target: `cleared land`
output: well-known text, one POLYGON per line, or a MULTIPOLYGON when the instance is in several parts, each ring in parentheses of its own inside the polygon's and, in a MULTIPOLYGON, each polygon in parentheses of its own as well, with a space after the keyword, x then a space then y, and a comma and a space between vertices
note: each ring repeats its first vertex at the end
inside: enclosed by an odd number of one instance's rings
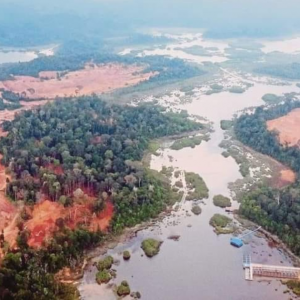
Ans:
POLYGON ((83 204, 74 204, 73 206, 66 208, 62 205, 56 202, 52 202, 47 200, 39 204, 35 205, 31 215, 31 219, 25 223, 25 228, 31 232, 28 244, 33 247, 40 247, 44 241, 51 238, 53 234, 62 224, 72 229, 76 228, 80 224, 86 224, 92 232, 100 229, 104 231, 109 227, 109 223, 113 216, 113 206, 111 202, 107 202, 103 211, 97 215, 97 214, 91 212, 90 206, 93 199, 89 199, 83 204))
MULTIPOLYGON (((96 65, 88 64, 84 69, 73 72, 41 72, 38 78, 27 76, 17 76, 12 80, 0 82, 0 88, 21 94, 24 97, 34 101, 20 101, 21 109, 0 111, 0 124, 4 121, 9 121, 13 120, 16 114, 24 110, 31 110, 38 106, 43 105, 57 97, 88 95, 95 93, 101 93, 128 86, 133 86, 156 75, 155 73, 143 73, 144 67, 134 65, 128 66, 117 64, 96 65)), ((83 204, 78 202, 69 208, 65 208, 60 204, 46 200, 34 206, 30 214, 31 218, 24 225, 31 233, 28 241, 30 246, 36 247, 40 247, 44 241, 51 238, 53 232, 57 230, 59 225, 58 219, 62 219, 65 225, 70 228, 74 228, 81 223, 86 223, 92 231, 100 230, 106 230, 113 216, 113 207, 112 203, 108 201, 104 210, 98 214, 92 213, 90 208, 94 199, 91 197, 83 204)), ((5 239, 12 248, 15 244, 18 233, 18 229, 17 224, 23 205, 18 204, 14 204, 5 196, 6 180, 7 177, 4 166, 0 164, 0 231, 4 230, 5 239)), ((0 129, 0 137, 8 135, 1 129, 0 129)), ((61 173, 63 170, 56 169, 52 171, 61 173)), ((53 169, 49 164, 49 169, 53 169)), ((0 259, 2 254, 0 250, 0 259)))
POLYGON ((38 78, 27 76, 16 76, 13 80, 9 80, 0 82, 0 88, 17 93, 28 99, 52 99, 56 97, 68 97, 75 96, 90 95, 94 93, 98 94, 110 91, 116 89, 135 85, 143 81, 149 80, 149 78, 156 75, 155 73, 143 73, 145 67, 133 65, 111 64, 99 65, 91 64, 87 64, 84 69, 68 73, 62 72, 41 72, 38 78))
POLYGON ((279 118, 268 121, 267 122, 267 127, 269 131, 274 131, 278 132, 278 136, 279 140, 282 145, 293 146, 298 146, 300 147, 300 108, 298 108, 291 111, 291 112, 284 116, 279 118))

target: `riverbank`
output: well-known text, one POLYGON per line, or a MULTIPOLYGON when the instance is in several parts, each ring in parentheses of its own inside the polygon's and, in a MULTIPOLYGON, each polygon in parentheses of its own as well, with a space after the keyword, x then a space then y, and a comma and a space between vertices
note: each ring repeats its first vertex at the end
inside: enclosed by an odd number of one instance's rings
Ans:
MULTIPOLYGON (((282 250, 292 261, 294 266, 296 267, 300 267, 300 257, 296 256, 277 236, 273 234, 262 228, 261 228, 257 231, 262 237, 266 238, 273 248, 274 247, 275 247, 282 250)), ((234 217, 244 228, 251 229, 254 227, 258 227, 259 225, 249 220, 238 214, 234 214, 234 217)))

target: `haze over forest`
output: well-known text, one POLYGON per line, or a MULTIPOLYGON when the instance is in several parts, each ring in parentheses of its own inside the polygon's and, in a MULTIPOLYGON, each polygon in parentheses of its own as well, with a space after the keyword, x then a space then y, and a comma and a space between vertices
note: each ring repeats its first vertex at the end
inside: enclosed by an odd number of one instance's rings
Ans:
POLYGON ((12 45, 21 46, 48 43, 71 39, 92 38, 99 41, 106 38, 119 37, 134 31, 139 31, 151 27, 179 27, 202 28, 207 30, 207 36, 215 38, 250 37, 272 37, 298 33, 300 29, 299 14, 299 2, 295 0, 282 1, 278 0, 267 0, 263 1, 257 0, 248 1, 230 0, 166 0, 162 1, 156 0, 78 0, 56 1, 34 0, 30 1, 10 0, 2 0, 0 15, 0 45, 12 45))
POLYGON ((0 300, 109 300, 122 299, 167 300, 267 300, 290 300, 300 296, 300 246, 300 0, 14 0, 0 0, 0 300))

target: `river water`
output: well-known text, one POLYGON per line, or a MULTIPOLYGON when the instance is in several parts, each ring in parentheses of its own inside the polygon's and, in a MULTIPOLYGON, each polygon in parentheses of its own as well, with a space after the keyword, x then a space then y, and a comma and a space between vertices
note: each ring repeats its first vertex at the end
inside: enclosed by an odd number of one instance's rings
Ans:
MULTIPOLYGON (((151 168, 161 170, 162 166, 171 166, 176 169, 190 171, 200 174, 208 186, 210 197, 201 204, 202 212, 201 216, 195 216, 189 213, 192 203, 185 202, 179 210, 155 225, 146 230, 140 231, 134 238, 107 252, 120 260, 120 264, 114 267, 117 271, 117 277, 113 282, 118 284, 123 280, 127 280, 131 287, 132 291, 140 291, 144 300, 196 300, 200 299, 217 300, 222 299, 227 300, 274 299, 290 299, 291 295, 282 293, 286 289, 277 279, 261 282, 257 279, 251 282, 245 281, 242 265, 243 253, 250 253, 254 262, 259 263, 283 265, 291 265, 289 260, 280 250, 270 247, 265 239, 254 235, 248 237, 248 243, 238 250, 229 244, 230 235, 223 235, 217 236, 209 224, 209 220, 213 214, 226 212, 212 204, 212 197, 217 194, 231 196, 227 184, 241 178, 238 166, 232 158, 224 158, 221 154, 223 150, 219 147, 219 143, 224 139, 224 134, 220 127, 220 120, 225 119, 231 119, 236 112, 249 107, 263 105, 261 98, 266 93, 279 94, 297 91, 296 85, 284 86, 279 86, 257 83, 252 87, 242 94, 234 94, 226 92, 210 95, 203 95, 195 97, 191 103, 177 105, 192 114, 206 117, 214 123, 214 131, 211 135, 211 139, 192 149, 188 148, 177 151, 166 149, 162 150, 159 156, 152 156, 151 168), (150 259, 144 256, 140 247, 142 239, 152 237, 163 241, 160 252, 156 257, 150 259), (121 253, 125 249, 131 251, 132 255, 130 261, 123 261, 121 253), (176 242, 167 238, 171 235, 180 235, 180 240, 176 242)), ((96 268, 91 266, 86 272, 79 288, 83 299, 101 299, 106 300, 115 299, 115 295, 107 285, 98 286, 95 282, 96 268)))
POLYGON ((0 49, 0 64, 7 63, 28 62, 38 57, 36 53, 33 51, 1 51, 0 49))
MULTIPOLYGON (((250 253, 253 262, 260 263, 282 265, 291 265, 289 258, 278 249, 270 247, 265 239, 255 235, 248 236, 245 245, 239 249, 232 247, 229 242, 231 235, 216 235, 209 223, 210 218, 216 213, 226 214, 222 209, 214 206, 212 202, 213 196, 219 194, 230 196, 228 184, 242 178, 237 164, 232 157, 226 158, 222 156, 223 149, 218 146, 224 138, 224 133, 220 127, 220 121, 224 119, 230 119, 238 112, 247 108, 264 104, 261 97, 269 92, 278 95, 291 92, 300 92, 294 83, 290 85, 273 85, 268 78, 242 78, 237 74, 233 74, 222 68, 223 73, 217 82, 225 86, 241 86, 246 82, 253 85, 241 94, 229 93, 226 89, 220 93, 209 95, 205 95, 206 87, 195 87, 195 92, 190 103, 183 104, 169 96, 157 99, 159 104, 174 108, 187 110, 191 114, 207 118, 213 125, 214 130, 209 141, 194 148, 185 148, 177 152, 164 147, 159 156, 153 156, 151 162, 151 168, 160 171, 163 166, 172 167, 176 170, 181 170, 198 173, 204 180, 209 188, 209 198, 200 204, 202 209, 202 213, 199 217, 190 213, 192 203, 186 202, 181 205, 179 210, 147 229, 138 232, 137 236, 109 251, 121 264, 114 267, 117 272, 117 278, 112 281, 118 285, 123 279, 129 282, 132 291, 140 291, 144 300, 196 300, 200 299, 209 300, 240 300, 291 299, 291 295, 282 293, 286 288, 277 280, 256 280, 249 282, 245 280, 242 265, 243 253, 250 253), (144 256, 140 246, 142 240, 151 237, 164 241, 159 253, 156 257, 150 259, 144 256), (128 249, 132 254, 130 261, 123 261, 121 252, 128 249), (179 242, 168 239, 171 235, 180 235, 179 242)), ((224 49, 228 46, 225 42, 213 45, 203 40, 201 34, 193 37, 179 36, 173 45, 155 49, 142 51, 139 55, 167 55, 171 57, 176 57, 202 64, 203 61, 219 62, 227 60, 224 49), (205 47, 217 47, 218 51, 214 50, 211 56, 203 57, 185 53, 185 49, 197 45, 205 47)), ((95 281, 96 267, 89 266, 80 284, 79 289, 83 299, 95 299, 111 300, 116 298, 110 286, 106 285, 99 286, 95 281)), ((232 206, 237 207, 238 203, 234 202, 232 206)), ((99 261, 99 256, 93 261, 99 261)))

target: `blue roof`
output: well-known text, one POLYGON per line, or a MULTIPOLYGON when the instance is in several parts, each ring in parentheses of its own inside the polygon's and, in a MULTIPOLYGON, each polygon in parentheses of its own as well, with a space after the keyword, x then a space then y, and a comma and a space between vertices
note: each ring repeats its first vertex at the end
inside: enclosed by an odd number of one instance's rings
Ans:
POLYGON ((230 241, 230 243, 234 246, 239 247, 243 246, 243 241, 239 238, 233 237, 235 238, 231 238, 230 241))

